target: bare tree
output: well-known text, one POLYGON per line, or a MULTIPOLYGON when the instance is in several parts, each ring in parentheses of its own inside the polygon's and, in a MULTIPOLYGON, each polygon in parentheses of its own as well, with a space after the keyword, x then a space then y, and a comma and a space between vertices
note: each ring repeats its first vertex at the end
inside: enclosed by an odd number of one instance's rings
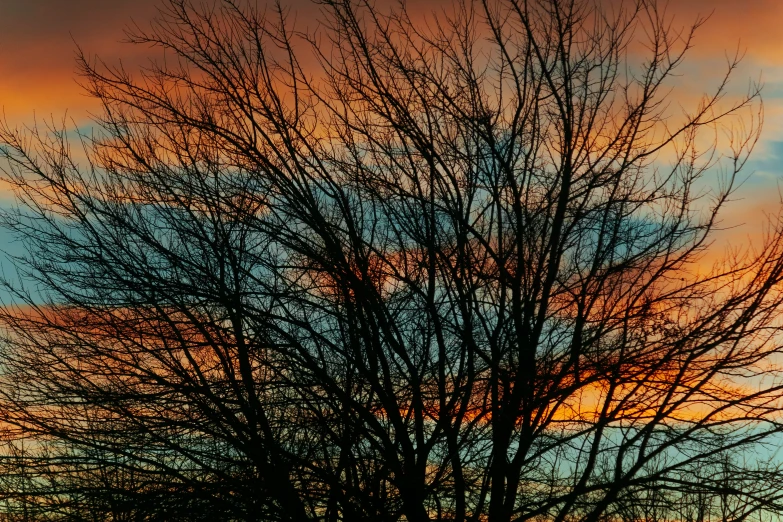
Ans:
POLYGON ((82 56, 82 79, 104 108, 95 134, 71 140, 58 128, 1 131, 7 178, 16 185, 20 206, 2 219, 25 242, 27 254, 16 259, 22 284, 6 283, 20 303, 3 309, 2 420, 41 448, 52 495, 73 500, 60 516, 132 519, 581 521, 628 520, 753 520, 781 510, 776 450, 780 435, 779 320, 783 266, 780 222, 772 221, 764 244, 706 268, 703 260, 740 171, 761 132, 757 85, 739 99, 729 89, 733 60, 722 83, 692 109, 678 111, 670 84, 703 20, 682 31, 650 0, 611 5, 587 0, 465 0, 422 23, 410 18, 404 4, 388 10, 363 0, 324 0, 318 31, 296 32, 282 8, 262 10, 228 0, 201 7, 170 0, 150 30, 135 29, 131 41, 160 48, 165 58, 134 74, 82 56))

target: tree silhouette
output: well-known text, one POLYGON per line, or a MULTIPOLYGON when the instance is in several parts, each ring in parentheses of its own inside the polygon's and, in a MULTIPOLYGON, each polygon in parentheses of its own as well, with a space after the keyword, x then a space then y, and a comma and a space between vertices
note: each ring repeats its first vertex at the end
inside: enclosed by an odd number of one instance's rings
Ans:
POLYGON ((62 128, 1 129, 6 178, 16 186, 19 206, 2 217, 28 248, 16 261, 22 283, 6 282, 17 303, 3 308, 2 420, 26 445, 9 439, 8 476, 4 487, 9 513, 21 506, 44 506, 40 517, 77 520, 468 520, 472 521, 741 520, 766 517, 781 510, 777 460, 781 398, 778 344, 783 245, 776 220, 758 250, 732 254, 710 268, 703 262, 722 209, 736 189, 738 175, 760 133, 759 87, 737 99, 727 83, 738 62, 730 59, 724 81, 690 110, 679 111, 670 84, 703 20, 682 31, 650 0, 610 6, 588 0, 465 0, 423 23, 411 18, 404 4, 388 9, 363 0, 323 0, 319 29, 297 33, 283 8, 263 10, 227 0, 204 6, 170 0, 150 30, 135 29, 130 40, 162 49, 164 58, 133 74, 82 55, 80 62, 85 87, 103 104, 96 132, 70 140, 62 128))

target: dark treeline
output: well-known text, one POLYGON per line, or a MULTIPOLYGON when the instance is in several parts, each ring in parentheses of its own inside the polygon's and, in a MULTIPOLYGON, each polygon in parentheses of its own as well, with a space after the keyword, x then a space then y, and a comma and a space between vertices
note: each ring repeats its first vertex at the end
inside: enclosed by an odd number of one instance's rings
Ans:
POLYGON ((695 106, 681 108, 673 87, 701 20, 683 28, 652 1, 532 0, 458 0, 425 20, 412 19, 404 6, 356 0, 322 0, 318 28, 300 33, 287 10, 228 0, 203 3, 169 0, 149 29, 135 28, 129 39, 161 51, 159 60, 133 73, 82 54, 81 81, 102 106, 93 134, 75 136, 59 126, 0 130, 5 179, 14 185, 18 204, 1 218, 26 248, 5 284, 14 301, 2 309, 0 355, 0 519, 12 521, 151 521, 155 520, 360 521, 722 522, 771 520, 783 509, 777 449, 781 440, 780 316, 783 243, 780 221, 771 220, 764 243, 708 265, 704 257, 760 131, 759 87, 738 98, 729 83, 738 62, 729 60, 724 79, 695 106))

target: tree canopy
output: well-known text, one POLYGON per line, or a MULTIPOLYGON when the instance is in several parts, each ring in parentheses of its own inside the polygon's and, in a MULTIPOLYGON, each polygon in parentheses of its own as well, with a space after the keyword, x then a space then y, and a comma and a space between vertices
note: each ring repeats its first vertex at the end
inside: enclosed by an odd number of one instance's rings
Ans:
POLYGON ((761 128, 758 85, 737 99, 728 87, 738 61, 729 60, 724 80, 695 106, 679 111, 671 88, 702 19, 681 30, 654 1, 460 0, 423 22, 410 16, 404 3, 389 8, 364 0, 322 0, 318 29, 302 33, 284 9, 228 0, 205 4, 168 0, 153 26, 130 33, 131 42, 161 49, 161 59, 136 72, 80 55, 81 81, 102 106, 94 133, 69 136, 66 128, 0 129, 5 178, 15 185, 18 206, 1 216, 27 248, 6 286, 16 298, 0 311, 4 334, 0 350, 0 417, 5 427, 0 494, 8 520, 550 521, 554 522, 758 520, 781 511, 781 488, 775 452, 781 441, 780 318, 783 241, 775 219, 763 244, 706 267, 703 259, 761 128))

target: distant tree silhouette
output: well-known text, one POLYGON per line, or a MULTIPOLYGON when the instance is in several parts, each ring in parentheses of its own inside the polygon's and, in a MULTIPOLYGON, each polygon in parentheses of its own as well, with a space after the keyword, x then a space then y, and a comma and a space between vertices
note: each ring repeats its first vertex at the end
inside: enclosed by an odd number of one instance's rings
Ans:
POLYGON ((708 267, 704 260, 723 207, 737 188, 737 177, 760 133, 759 87, 737 99, 727 83, 738 62, 730 59, 723 83, 689 110, 680 110, 670 88, 702 20, 681 31, 653 1, 602 3, 585 0, 465 0, 424 22, 412 19, 403 4, 390 9, 362 0, 323 0, 319 29, 305 34, 295 31, 283 8, 262 10, 228 0, 205 5, 170 0, 150 30, 135 29, 130 40, 164 50, 163 59, 134 74, 81 55, 82 81, 103 107, 95 133, 70 138, 62 127, 0 130, 6 177, 15 187, 19 205, 2 216, 28 252, 14 259, 20 275, 5 283, 16 299, 2 310, 0 414, 8 432, 1 484, 8 519, 97 520, 543 521, 764 520, 782 508, 778 462, 774 457, 781 430, 780 324, 783 241, 774 219, 763 244, 708 267))

